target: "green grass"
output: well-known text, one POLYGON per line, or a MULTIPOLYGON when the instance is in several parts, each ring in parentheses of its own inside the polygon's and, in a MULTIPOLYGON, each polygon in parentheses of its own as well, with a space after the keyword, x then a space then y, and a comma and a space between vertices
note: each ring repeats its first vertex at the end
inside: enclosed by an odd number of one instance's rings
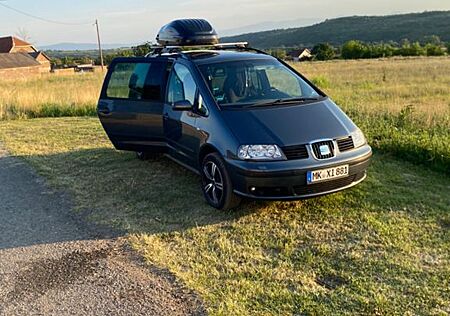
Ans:
MULTIPOLYGON (((367 180, 353 189, 325 197, 300 202, 246 202, 235 212, 219 212, 205 205, 197 177, 165 158, 147 162, 138 161, 132 153, 114 151, 96 118, 71 118, 0 121, 0 139, 12 153, 25 159, 56 188, 64 188, 73 194, 78 211, 86 211, 91 220, 128 231, 131 244, 151 263, 169 270, 190 287, 200 293, 212 315, 337 315, 370 314, 445 315, 450 313, 450 90, 450 64, 447 58, 305 63, 296 66, 330 95, 364 131, 376 152, 367 180)), ((14 83, 0 87, 0 113, 10 113, 8 118, 65 115, 64 108, 72 115, 81 115, 73 111, 95 99, 101 78, 85 77, 80 81, 72 77, 62 79, 52 78, 50 83, 36 81, 18 83, 20 88, 14 91, 14 83), (15 113, 2 111, 1 106, 14 102, 22 107, 15 113), (81 99, 75 87, 91 91, 81 99), (36 114, 22 114, 37 108, 36 114), (65 92, 60 87, 73 87, 65 92)))
MULTIPOLYGON (((450 142, 448 141, 450 125, 450 57, 425 58, 394 58, 378 60, 340 61, 299 63, 293 65, 330 95, 364 131, 375 149, 393 154, 400 158, 429 168, 450 175, 450 142)), ((15 80, 0 79, 0 120, 23 118, 91 116, 96 114, 95 109, 103 78, 103 73, 59 76, 51 75, 15 80)))
POLYGON ((450 144, 449 140, 450 120, 450 58, 414 58, 348 61, 317 62, 296 64, 295 67, 325 91, 355 122, 365 133, 374 149, 393 154, 400 158, 450 175, 450 144))
POLYGON ((353 119, 356 123, 365 133, 372 147, 383 152, 390 153, 400 158, 437 171, 450 175, 450 120, 446 122, 442 119, 442 121, 434 123, 432 127, 428 126, 419 118, 414 117, 414 107, 407 106, 398 113, 394 114, 382 113, 365 115, 354 108, 348 108, 346 111, 353 119))
POLYGON ((97 120, 90 118, 66 118, 0 122, 0 139, 12 153, 25 159, 56 188, 64 188, 73 193, 79 211, 89 210, 93 221, 124 229, 130 233, 130 242, 150 263, 168 269, 188 286, 200 293, 212 315, 291 315, 368 314, 391 315, 395 314, 444 315, 450 313, 450 194, 450 178, 427 168, 399 160, 390 154, 376 152, 368 179, 356 188, 325 197, 297 202, 246 202, 235 212, 220 212, 207 206, 203 200, 196 176, 164 158, 155 161, 141 162, 130 153, 117 152, 112 148, 97 120))

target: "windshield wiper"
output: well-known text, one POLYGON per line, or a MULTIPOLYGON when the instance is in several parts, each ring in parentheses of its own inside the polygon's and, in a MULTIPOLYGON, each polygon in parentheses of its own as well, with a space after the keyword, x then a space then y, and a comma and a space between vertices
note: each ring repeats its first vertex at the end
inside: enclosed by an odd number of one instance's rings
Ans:
POLYGON ((294 103, 310 101, 316 101, 320 99, 320 97, 300 97, 296 98, 292 98, 272 99, 273 100, 259 102, 243 106, 243 108, 261 107, 274 105, 279 104, 283 104, 294 103))

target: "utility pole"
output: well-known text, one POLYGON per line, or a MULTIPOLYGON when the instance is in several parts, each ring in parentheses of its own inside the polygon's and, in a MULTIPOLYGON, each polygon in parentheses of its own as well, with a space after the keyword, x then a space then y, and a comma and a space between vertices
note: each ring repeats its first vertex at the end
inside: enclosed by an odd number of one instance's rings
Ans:
POLYGON ((100 37, 99 26, 98 20, 97 18, 95 22, 97 34, 98 45, 100 57, 101 65, 102 72, 104 69, 104 65, 103 52, 102 50, 100 37))

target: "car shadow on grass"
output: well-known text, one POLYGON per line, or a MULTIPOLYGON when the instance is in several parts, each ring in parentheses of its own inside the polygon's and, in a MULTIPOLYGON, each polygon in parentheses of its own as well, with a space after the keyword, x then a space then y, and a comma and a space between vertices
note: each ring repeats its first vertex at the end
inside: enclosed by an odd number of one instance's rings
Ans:
MULTIPOLYGON (((135 233, 154 234, 176 232, 182 232, 191 228, 213 225, 236 220, 256 213, 290 208, 289 203, 243 201, 242 205, 233 211, 219 211, 209 206, 205 201, 201 190, 199 177, 165 157, 144 161, 137 160, 134 153, 117 151, 110 147, 78 150, 48 155, 39 155, 25 157, 41 175, 49 179, 50 185, 58 189, 63 187, 74 199, 75 213, 100 227, 111 227, 122 234, 135 233)), ((411 165, 411 172, 417 173, 419 177, 409 180, 395 172, 403 164, 392 158, 388 158, 390 172, 386 173, 381 172, 387 167, 384 155, 380 154, 374 157, 374 165, 369 170, 369 179, 354 189, 334 195, 293 204, 292 207, 304 213, 306 217, 313 216, 317 220, 329 209, 334 209, 333 213, 353 211, 359 213, 361 208, 384 209, 387 203, 398 208, 411 203, 412 189, 407 181, 419 181, 421 170, 417 167, 411 165), (397 183, 394 189, 385 181, 397 183)), ((420 203, 424 197, 417 196, 413 199, 420 203)), ((424 189, 429 184, 423 183, 424 189)))
POLYGON ((102 226, 109 226, 122 232, 155 234, 165 232, 180 231, 195 227, 217 224, 225 221, 237 219, 255 211, 270 202, 253 202, 244 200, 241 207, 232 211, 219 211, 209 206, 204 199, 200 186, 200 177, 196 175, 163 156, 149 161, 141 161, 136 158, 134 153, 122 152, 107 148, 82 150, 43 156, 32 156, 27 158, 40 174, 49 179, 50 183, 58 188, 62 187, 73 196, 77 213, 95 223, 102 226))

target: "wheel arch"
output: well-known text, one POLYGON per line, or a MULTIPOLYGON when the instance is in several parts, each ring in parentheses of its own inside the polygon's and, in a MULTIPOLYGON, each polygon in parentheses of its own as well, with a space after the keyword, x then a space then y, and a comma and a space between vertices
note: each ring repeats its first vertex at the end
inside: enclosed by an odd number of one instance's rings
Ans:
POLYGON ((200 167, 202 163, 204 158, 209 154, 212 153, 217 153, 221 155, 220 151, 214 146, 210 144, 204 144, 200 149, 198 157, 198 162, 200 167))

